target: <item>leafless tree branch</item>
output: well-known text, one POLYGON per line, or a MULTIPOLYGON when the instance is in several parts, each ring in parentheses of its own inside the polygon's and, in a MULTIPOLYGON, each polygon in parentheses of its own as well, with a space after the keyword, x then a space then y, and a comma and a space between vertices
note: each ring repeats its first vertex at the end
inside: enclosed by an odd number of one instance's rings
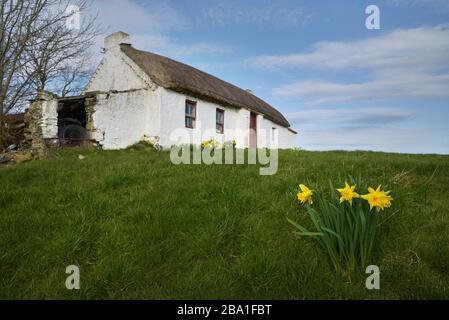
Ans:
POLYGON ((76 4, 67 0, 0 0, 0 144, 4 133, 4 125, 3 116, 11 111, 22 107, 27 99, 36 94, 38 90, 61 89, 55 93, 63 95, 75 93, 88 73, 87 62, 88 54, 95 38, 101 32, 96 23, 96 16, 89 16, 90 0, 79 0, 76 4), (77 6, 83 18, 78 28, 67 28, 67 19, 72 19, 74 13, 69 10, 71 5, 77 6))

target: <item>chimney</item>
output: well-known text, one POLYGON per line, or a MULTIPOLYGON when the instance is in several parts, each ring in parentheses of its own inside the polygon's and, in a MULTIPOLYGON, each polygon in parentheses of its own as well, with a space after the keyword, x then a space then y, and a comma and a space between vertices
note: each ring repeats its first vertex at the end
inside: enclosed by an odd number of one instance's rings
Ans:
POLYGON ((104 45, 106 50, 113 49, 111 48, 117 47, 121 44, 131 44, 130 37, 130 35, 124 32, 120 31, 112 34, 108 36, 104 39, 104 45))

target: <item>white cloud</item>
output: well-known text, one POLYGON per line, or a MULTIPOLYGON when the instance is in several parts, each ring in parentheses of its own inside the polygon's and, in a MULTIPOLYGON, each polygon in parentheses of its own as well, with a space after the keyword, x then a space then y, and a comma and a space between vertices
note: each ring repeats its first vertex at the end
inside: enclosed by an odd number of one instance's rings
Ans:
POLYGON ((303 101, 309 102, 313 104, 319 104, 323 103, 352 101, 397 99, 407 97, 428 97, 449 96, 449 74, 439 75, 421 73, 411 74, 403 72, 396 75, 380 76, 374 80, 368 82, 343 84, 319 80, 314 80, 300 81, 273 89, 274 94, 279 96, 288 97, 296 97, 303 101))
POLYGON ((215 45, 208 43, 195 43, 183 44, 179 41, 177 39, 158 34, 150 35, 152 34, 137 34, 132 36, 132 42, 135 47, 140 49, 159 53, 164 55, 181 57, 184 56, 204 54, 213 54, 222 53, 231 49, 226 46, 222 45, 215 45))
POLYGON ((302 26, 308 23, 312 15, 296 5, 293 7, 287 7, 272 3, 266 5, 256 4, 252 2, 248 3, 243 3, 240 1, 227 1, 214 6, 210 6, 206 7, 201 10, 201 16, 197 21, 199 25, 205 23, 220 27, 225 27, 231 25, 255 25, 275 27, 281 28, 302 26))
POLYGON ((160 1, 148 1, 144 4, 130 0, 96 0, 92 2, 92 10, 99 13, 98 21, 109 32, 114 32, 118 30, 129 32, 142 33, 181 29, 187 27, 187 22, 183 15, 173 8, 160 1))
POLYGON ((274 93, 280 96, 294 96, 313 103, 320 103, 342 101, 384 99, 425 96, 449 96, 449 29, 445 26, 436 26, 411 29, 397 30, 382 36, 357 41, 343 42, 320 42, 314 45, 310 52, 287 55, 269 56, 261 56, 250 59, 249 64, 255 67, 275 69, 282 68, 311 68, 332 73, 359 70, 365 71, 372 80, 360 82, 339 83, 320 80, 302 80, 275 88, 274 93))
POLYGON ((376 127, 355 127, 353 128, 332 128, 313 130, 301 130, 301 147, 308 150, 334 150, 338 149, 345 150, 366 150, 392 152, 415 153, 436 153, 449 154, 449 148, 439 147, 428 143, 429 139, 436 132, 431 129, 402 128, 386 127, 382 128, 376 127))
POLYGON ((387 69, 394 70, 405 70, 422 71, 437 70, 443 67, 449 68, 449 29, 445 26, 438 26, 434 27, 424 27, 412 29, 403 29, 394 31, 386 35, 357 41, 345 42, 319 42, 313 46, 311 52, 286 55, 268 55, 256 57, 249 59, 248 64, 260 68, 277 68, 308 67, 324 70, 340 71, 350 69, 367 69, 377 72, 387 69))
POLYGON ((398 108, 389 108, 383 107, 381 108, 355 108, 321 109, 312 109, 288 113, 287 116, 292 122, 298 122, 299 126, 307 125, 308 123, 317 124, 324 124, 327 122, 333 125, 344 126, 380 126, 391 123, 403 121, 409 118, 414 114, 398 108))
POLYGON ((444 129, 437 126, 428 128, 422 127, 410 126, 408 121, 415 121, 419 114, 397 107, 380 107, 358 108, 321 108, 304 110, 285 114, 299 132, 300 146, 307 150, 364 150, 411 153, 434 153, 449 154, 449 145, 442 143, 438 137, 444 136, 444 129))
POLYGON ((410 7, 414 7, 427 8, 432 10, 445 11, 449 10, 449 1, 445 0, 387 0, 387 3, 398 6, 410 7))
POLYGON ((186 44, 179 40, 167 34, 172 31, 179 31, 190 27, 187 19, 179 12, 174 8, 170 7, 166 2, 156 1, 149 1, 144 3, 128 0, 97 0, 93 2, 92 11, 98 13, 98 22, 105 30, 104 34, 100 36, 96 39, 95 52, 99 54, 94 60, 98 62, 101 58, 99 52, 103 45, 104 36, 117 31, 123 31, 130 34, 133 46, 139 49, 150 51, 171 57, 178 58, 192 55, 207 54, 215 54, 224 52, 231 49, 222 45, 216 45, 209 43, 196 42, 186 44))

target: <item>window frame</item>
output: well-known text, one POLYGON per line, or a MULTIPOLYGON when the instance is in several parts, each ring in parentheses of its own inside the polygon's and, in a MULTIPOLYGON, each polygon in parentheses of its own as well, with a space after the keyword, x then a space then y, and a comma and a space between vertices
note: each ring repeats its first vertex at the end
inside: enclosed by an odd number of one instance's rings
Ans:
POLYGON ((277 129, 276 127, 272 127, 271 137, 271 141, 273 142, 275 141, 275 137, 277 133, 277 129))
POLYGON ((185 127, 191 129, 195 129, 196 125, 197 107, 197 102, 192 100, 186 99, 185 104, 185 127), (193 107, 193 111, 192 114, 188 114, 186 108, 187 110, 187 105, 191 105, 193 107), (191 119, 192 123, 192 126, 187 125, 187 119, 191 119))
POLYGON ((224 134, 225 115, 225 110, 220 108, 216 108, 216 132, 220 134, 224 134), (218 114, 221 114, 222 116, 222 122, 218 122, 218 114), (221 126, 221 132, 219 129, 218 131, 218 126, 221 126))

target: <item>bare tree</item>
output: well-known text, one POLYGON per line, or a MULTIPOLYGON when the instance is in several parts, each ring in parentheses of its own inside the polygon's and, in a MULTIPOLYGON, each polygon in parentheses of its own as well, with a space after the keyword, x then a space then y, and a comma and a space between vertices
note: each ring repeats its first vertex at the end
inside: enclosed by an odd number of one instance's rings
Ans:
MULTIPOLYGON (((61 14, 61 17, 57 17, 60 21, 43 30, 27 47, 26 54, 30 63, 29 69, 36 75, 33 77, 33 85, 37 91, 48 89, 48 85, 57 94, 64 95, 68 93, 67 89, 73 90, 72 84, 79 82, 79 78, 84 79, 88 68, 87 62, 89 55, 89 50, 92 46, 95 38, 99 33, 99 28, 95 25, 96 16, 84 19, 83 23, 76 27, 67 28, 64 24, 66 24, 66 15, 71 13, 69 4, 65 2, 58 10, 61 14)), ((89 3, 85 0, 78 3, 76 7, 77 12, 74 13, 87 11, 89 3)))
POLYGON ((11 1, 1 0, 0 5, 0 143, 3 142, 5 132, 3 116, 7 112, 13 108, 16 103, 22 96, 29 85, 29 78, 16 71, 25 68, 26 62, 23 58, 23 54, 30 38, 36 35, 37 31, 35 22, 43 10, 45 5, 44 1, 36 1, 32 3, 24 1, 11 1))
POLYGON ((88 58, 83 54, 79 59, 75 61, 70 61, 76 63, 71 63, 66 65, 62 65, 58 72, 54 75, 52 85, 49 85, 46 89, 57 94, 62 97, 79 94, 82 92, 92 75, 92 68, 90 65, 88 58))
POLYGON ((21 107, 26 99, 49 86, 53 88, 61 87, 66 94, 73 89, 73 85, 85 76, 87 70, 82 70, 81 66, 86 67, 87 53, 99 31, 95 23, 95 17, 84 17, 78 26, 67 27, 67 22, 80 12, 86 12, 90 3, 86 0, 80 0, 74 5, 67 0, 0 0, 0 144, 4 134, 4 115, 13 110, 21 107), (75 12, 69 9, 76 8, 75 12))

